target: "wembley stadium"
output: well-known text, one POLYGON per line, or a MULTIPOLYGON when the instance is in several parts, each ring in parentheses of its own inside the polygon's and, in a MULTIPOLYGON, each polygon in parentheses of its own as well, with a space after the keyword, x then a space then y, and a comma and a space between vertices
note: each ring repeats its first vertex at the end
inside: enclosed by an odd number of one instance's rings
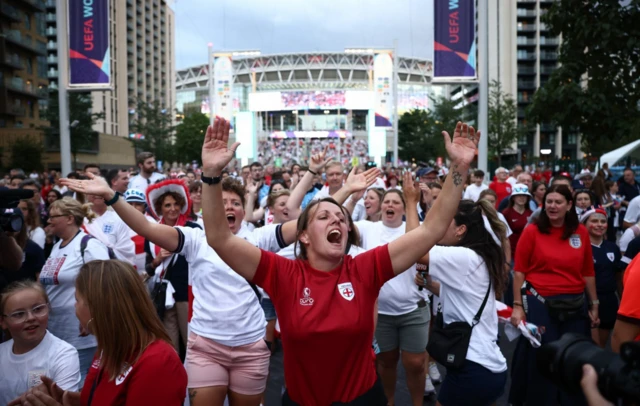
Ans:
MULTIPOLYGON (((209 63, 177 71, 176 86, 177 110, 182 116, 197 112, 209 114, 212 105, 216 114, 226 108, 238 139, 245 145, 247 140, 240 137, 241 129, 249 127, 254 141, 243 156, 248 159, 259 159, 266 163, 285 164, 327 146, 334 157, 343 161, 351 159, 363 160, 391 161, 393 146, 393 126, 378 128, 379 116, 375 104, 377 90, 381 97, 389 97, 391 89, 387 84, 393 72, 384 73, 387 77, 381 79, 377 73, 377 54, 370 49, 363 52, 274 54, 276 55, 229 55, 225 73, 219 74, 216 66, 213 70, 212 94, 221 101, 209 101, 209 63), (231 80, 221 80, 226 73, 231 80)), ((399 57, 397 63, 397 114, 414 109, 429 109, 430 98, 442 95, 443 86, 431 86, 433 67, 431 60, 399 57)))

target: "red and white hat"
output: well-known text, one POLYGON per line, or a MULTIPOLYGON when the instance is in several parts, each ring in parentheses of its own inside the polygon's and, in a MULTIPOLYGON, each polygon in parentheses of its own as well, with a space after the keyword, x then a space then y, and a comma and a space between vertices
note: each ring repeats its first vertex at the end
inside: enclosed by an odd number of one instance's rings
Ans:
POLYGON ((607 219, 607 214, 606 210, 599 206, 590 206, 580 217, 580 221, 581 223, 585 223, 590 216, 594 214, 598 214, 603 216, 607 219))
POLYGON ((155 217, 160 218, 162 213, 156 213, 154 205, 155 201, 163 194, 169 192, 174 192, 180 194, 184 198, 187 203, 181 210, 181 214, 190 213, 192 204, 189 192, 184 180, 178 179, 172 179, 168 180, 165 180, 149 186, 146 191, 147 204, 150 210, 155 217))

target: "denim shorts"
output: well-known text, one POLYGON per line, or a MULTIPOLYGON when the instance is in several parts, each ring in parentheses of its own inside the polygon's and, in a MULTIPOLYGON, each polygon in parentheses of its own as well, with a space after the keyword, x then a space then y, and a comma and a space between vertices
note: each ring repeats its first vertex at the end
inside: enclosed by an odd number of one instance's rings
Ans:
POLYGON ((272 302, 269 298, 262 298, 261 303, 262 308, 265 314, 265 317, 267 321, 275 320, 277 318, 275 308, 272 302))

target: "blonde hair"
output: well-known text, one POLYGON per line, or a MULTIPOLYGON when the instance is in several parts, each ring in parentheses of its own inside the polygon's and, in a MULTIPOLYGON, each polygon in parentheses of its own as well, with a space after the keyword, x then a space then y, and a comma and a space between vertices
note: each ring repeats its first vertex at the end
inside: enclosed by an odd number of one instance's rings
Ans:
POLYGON ((267 201, 267 207, 272 208, 275 204, 278 199, 279 198, 283 196, 290 196, 291 194, 290 190, 286 189, 281 190, 276 192, 273 192, 268 196, 267 201))
POLYGON ((133 365, 149 344, 158 339, 163 340, 171 345, 171 340, 158 316, 145 287, 138 274, 130 264, 117 260, 95 260, 82 265, 75 283, 77 292, 87 303, 92 317, 91 332, 96 338, 98 343, 98 353, 103 354, 101 363, 111 380, 115 379, 127 365, 133 365))
POLYGON ((500 240, 503 248, 508 240, 506 225, 501 221, 493 204, 483 199, 479 199, 476 203, 479 205, 483 213, 489 222, 491 228, 500 240))
POLYGON ((82 204, 76 200, 70 197, 65 197, 62 199, 57 200, 50 205, 50 210, 55 209, 59 211, 62 216, 74 216, 75 224, 79 227, 82 225, 85 218, 91 223, 93 219, 97 218, 97 215, 90 210, 91 204, 82 204))
POLYGON ((48 296, 45 290, 41 284, 37 282, 29 280, 22 280, 13 282, 6 287, 2 292, 0 296, 0 317, 4 314, 6 303, 8 301, 9 297, 17 293, 28 289, 32 289, 37 291, 40 293, 47 304, 50 303, 48 296))
POLYGON ((339 166, 342 171, 343 165, 338 161, 333 160, 326 164, 324 169, 326 173, 330 168, 331 168, 335 166, 339 166))

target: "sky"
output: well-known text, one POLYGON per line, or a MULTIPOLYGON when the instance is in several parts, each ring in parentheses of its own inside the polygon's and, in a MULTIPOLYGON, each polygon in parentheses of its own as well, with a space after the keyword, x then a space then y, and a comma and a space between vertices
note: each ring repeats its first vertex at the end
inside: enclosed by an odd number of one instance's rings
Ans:
POLYGON ((350 47, 377 48, 392 48, 394 39, 398 39, 399 55, 406 57, 428 58, 433 51, 432 0, 181 0, 175 0, 174 7, 176 22, 176 68, 181 69, 207 63, 207 43, 214 43, 214 51, 259 50, 264 54, 307 52, 341 52, 350 47))

